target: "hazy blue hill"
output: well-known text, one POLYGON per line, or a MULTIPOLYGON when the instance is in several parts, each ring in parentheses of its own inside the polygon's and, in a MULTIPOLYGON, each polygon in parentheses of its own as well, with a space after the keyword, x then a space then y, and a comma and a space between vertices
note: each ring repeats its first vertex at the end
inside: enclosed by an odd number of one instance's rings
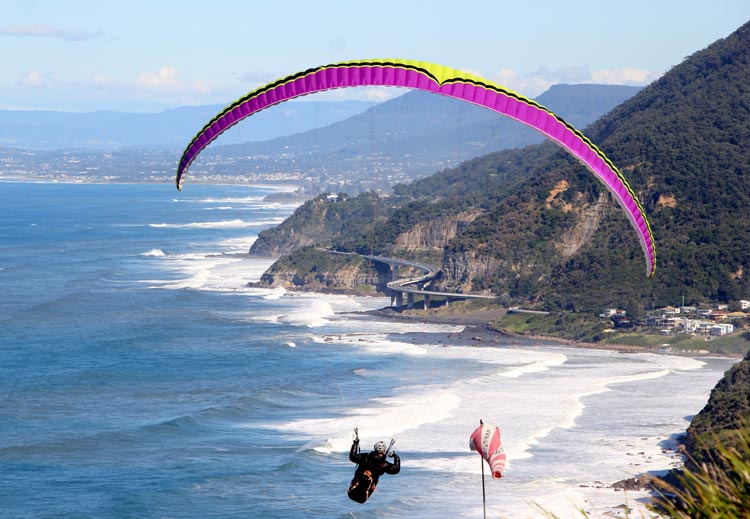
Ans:
POLYGON ((568 84, 561 84, 552 86, 535 100, 563 116, 567 122, 582 130, 592 122, 590 118, 592 113, 605 114, 613 108, 636 95, 643 87, 628 86, 624 85, 568 84))
MULTIPOLYGON (((108 151, 124 148, 183 148, 205 123, 223 109, 223 104, 192 107, 183 107, 155 113, 136 113, 105 111, 82 113, 47 111, 0 111, 0 146, 41 150, 64 149, 86 149, 108 151)), ((323 102, 300 101, 285 103, 283 108, 263 111, 255 116, 252 124, 243 123, 221 137, 221 144, 267 140, 329 125, 370 108, 373 104, 359 101, 323 102)))
MULTIPOLYGON (((271 107, 240 123, 220 136, 191 167, 191 176, 235 181, 251 174, 272 176, 277 172, 300 180, 310 192, 343 191, 353 194, 372 189, 390 190, 394 183, 423 177, 494 149, 513 148, 540 141, 541 137, 521 124, 467 103, 427 93, 411 92, 383 103, 314 101, 309 99, 290 102, 271 107)), ((176 160, 189 141, 223 106, 186 107, 155 113, 98 112, 82 113, 0 111, 0 147, 19 150, 2 152, 4 157, 13 158, 13 173, 33 176, 40 172, 50 178, 60 177, 112 181, 162 181, 173 175, 176 160), (76 152, 75 158, 67 155, 72 149, 76 152)), ((562 115, 579 125, 586 124, 636 92, 639 88, 595 85, 567 85, 553 88, 538 98, 551 106, 564 106, 562 115)))
MULTIPOLYGON (((419 173, 433 173, 438 164, 455 163, 493 151, 521 147, 543 141, 543 136, 522 124, 483 108, 443 96, 417 91, 412 91, 373 107, 364 112, 326 127, 266 142, 216 147, 216 154, 241 157, 256 154, 296 153, 302 155, 314 150, 319 154, 321 162, 336 163, 354 156, 381 155, 407 157, 426 157, 419 173)), ((602 85, 562 85, 553 87, 536 99, 576 126, 586 126, 614 107, 637 93, 641 87, 602 85)))

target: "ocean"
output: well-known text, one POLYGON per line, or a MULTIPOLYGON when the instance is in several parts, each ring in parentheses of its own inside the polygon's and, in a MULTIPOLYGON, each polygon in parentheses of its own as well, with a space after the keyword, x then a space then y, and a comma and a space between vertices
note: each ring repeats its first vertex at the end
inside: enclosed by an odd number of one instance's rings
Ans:
POLYGON ((295 206, 264 201, 263 197, 279 188, 190 184, 179 194, 172 185, 111 185, 5 182, 0 187, 0 518, 308 518, 458 518, 493 517, 543 517, 537 505, 562 517, 624 515, 621 503, 642 511, 645 494, 614 492, 608 485, 642 473, 664 471, 679 463, 673 442, 705 404, 710 391, 734 360, 582 349, 515 339, 496 346, 462 344, 455 338, 462 327, 379 320, 359 312, 388 305, 388 298, 311 294, 248 287, 274 260, 245 255, 257 233, 284 220, 295 206), (383 475, 375 495, 364 506, 350 501, 345 492, 354 470, 347 453, 356 426, 365 449, 378 440, 394 439, 403 466, 399 476, 383 475), (481 458, 468 449, 469 436, 481 419, 500 425, 509 462, 503 480, 485 479, 486 502, 483 506, 481 458))

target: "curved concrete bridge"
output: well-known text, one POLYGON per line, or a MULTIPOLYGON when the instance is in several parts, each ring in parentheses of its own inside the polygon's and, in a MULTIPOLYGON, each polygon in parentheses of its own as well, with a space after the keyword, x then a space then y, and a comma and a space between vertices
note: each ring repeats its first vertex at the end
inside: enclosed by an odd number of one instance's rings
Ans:
POLYGON ((360 256, 371 261, 385 264, 390 267, 392 281, 387 283, 387 287, 391 292, 391 306, 397 309, 403 307, 403 295, 406 294, 407 301, 406 308, 411 309, 414 305, 414 295, 421 295, 424 299, 424 307, 429 309, 432 297, 444 298, 447 306, 451 300, 482 299, 494 299, 494 296, 425 290, 427 286, 441 274, 441 269, 435 266, 387 257, 367 255, 360 256), (400 278, 398 272, 399 267, 412 267, 424 271, 424 275, 410 278, 400 278))

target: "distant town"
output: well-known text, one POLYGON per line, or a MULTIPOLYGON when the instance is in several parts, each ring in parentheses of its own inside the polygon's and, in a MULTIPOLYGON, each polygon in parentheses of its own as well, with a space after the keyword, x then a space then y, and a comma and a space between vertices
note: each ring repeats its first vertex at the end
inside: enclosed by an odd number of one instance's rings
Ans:
POLYGON ((650 311, 641 319, 631 319, 625 310, 614 308, 609 308, 600 313, 599 317, 611 320, 615 329, 633 328, 637 326, 658 330, 659 335, 670 336, 676 334, 687 334, 693 336, 700 336, 708 338, 727 335, 734 333, 736 329, 747 327, 750 322, 750 300, 741 300, 731 305, 727 304, 720 304, 700 306, 684 306, 674 307, 670 306, 650 311))
MULTIPOLYGON (((423 175, 409 173, 415 171, 436 171, 427 169, 433 167, 417 157, 405 162, 403 157, 396 159, 380 155, 366 157, 353 156, 344 161, 323 159, 312 154, 302 155, 294 154, 229 156, 205 152, 187 175, 187 182, 221 184, 269 184, 294 185, 313 195, 324 192, 344 192, 353 196, 365 191, 388 192, 394 184, 410 182, 423 175)), ((126 150, 107 152, 62 150, 55 151, 0 148, 0 180, 28 180, 58 182, 110 182, 169 183, 174 182, 176 168, 181 152, 177 150, 126 150)), ((444 163, 434 167, 447 167, 453 164, 444 163)))

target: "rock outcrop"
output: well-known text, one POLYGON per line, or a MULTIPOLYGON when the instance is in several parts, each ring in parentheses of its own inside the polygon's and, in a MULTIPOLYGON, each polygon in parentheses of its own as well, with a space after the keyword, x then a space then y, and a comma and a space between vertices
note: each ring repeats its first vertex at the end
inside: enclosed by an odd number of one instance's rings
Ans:
POLYGON ((337 291, 372 293, 376 291, 384 292, 387 284, 390 280, 390 271, 376 263, 372 263, 357 255, 339 255, 309 247, 300 250, 279 260, 262 275, 259 285, 267 287, 275 287, 280 286, 320 292, 337 291))
POLYGON ((418 251, 440 251, 455 237, 481 214, 477 209, 431 220, 418 222, 408 230, 398 235, 390 252, 397 255, 401 251, 413 252, 418 251))

